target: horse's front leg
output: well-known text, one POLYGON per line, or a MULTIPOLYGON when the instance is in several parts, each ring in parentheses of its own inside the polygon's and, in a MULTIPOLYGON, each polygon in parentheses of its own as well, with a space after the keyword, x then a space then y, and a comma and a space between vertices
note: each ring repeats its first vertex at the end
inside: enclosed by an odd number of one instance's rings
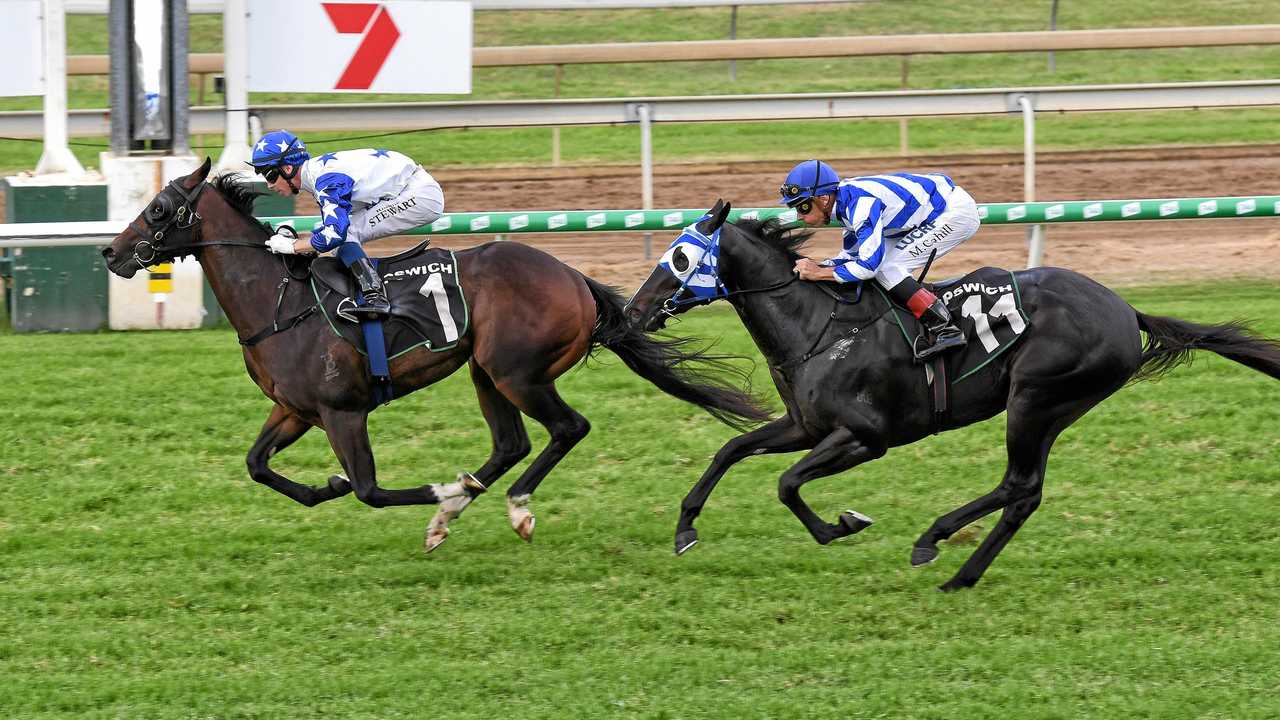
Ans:
POLYGON ((810 480, 835 474, 867 461, 883 456, 887 447, 874 433, 866 432, 861 437, 849 428, 841 426, 816 445, 812 451, 783 474, 779 482, 779 498, 805 526, 817 542, 824 545, 836 539, 857 533, 872 524, 871 519, 853 510, 843 512, 836 523, 827 523, 819 518, 801 498, 798 491, 801 486, 810 480))
POLYGON ((373 507, 430 504, 437 504, 441 498, 436 489, 456 484, 440 485, 429 484, 409 489, 386 489, 377 485, 374 460, 369 439, 367 425, 368 412, 362 411, 349 411, 322 409, 321 416, 331 446, 346 471, 348 480, 358 499, 373 507))
POLYGON ((698 536, 693 524, 719 481, 731 466, 751 455, 786 452, 812 448, 816 442, 788 415, 728 441, 717 453, 712 462, 683 500, 675 538, 675 553, 680 556, 698 542, 698 536))
POLYGON ((351 492, 352 488, 345 478, 339 475, 330 476, 327 486, 314 487, 297 483, 271 470, 268 465, 270 458, 293 443, 313 427, 277 404, 273 409, 246 458, 247 467, 252 478, 257 482, 267 486, 308 507, 336 498, 351 492))

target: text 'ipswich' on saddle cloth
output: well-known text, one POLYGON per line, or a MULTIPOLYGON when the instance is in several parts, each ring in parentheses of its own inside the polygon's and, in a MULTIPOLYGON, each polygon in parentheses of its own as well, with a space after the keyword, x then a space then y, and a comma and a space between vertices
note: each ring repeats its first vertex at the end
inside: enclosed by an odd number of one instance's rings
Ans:
MULTIPOLYGON (((943 300, 968 341, 965 347, 948 353, 945 358, 951 383, 955 384, 976 373, 1015 344, 1031 323, 1022 306, 1021 296, 1017 281, 1012 272, 1000 268, 984 267, 958 279, 931 286, 932 291, 943 300)), ((909 344, 920 327, 918 322, 911 318, 911 324, 903 327, 903 333, 909 344)), ((901 326, 902 312, 894 312, 901 326)))
MULTIPOLYGON (((469 322, 469 311, 458 276, 458 264, 453 251, 440 248, 430 248, 424 243, 403 253, 376 261, 393 313, 383 322, 389 360, 422 345, 435 352, 451 349, 467 333, 469 322)), ((351 302, 358 291, 349 273, 336 262, 317 263, 313 264, 311 286, 333 331, 365 353, 364 340, 358 324, 343 319, 338 312, 340 305, 351 302)))

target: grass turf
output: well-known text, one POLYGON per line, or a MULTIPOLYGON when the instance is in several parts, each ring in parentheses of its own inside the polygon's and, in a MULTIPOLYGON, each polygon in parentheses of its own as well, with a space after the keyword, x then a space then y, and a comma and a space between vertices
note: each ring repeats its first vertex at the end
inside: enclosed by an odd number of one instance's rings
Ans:
MULTIPOLYGON (((490 718, 494 717, 781 718, 820 716, 919 718, 1263 718, 1276 716, 1280 534, 1274 521, 1280 487, 1280 418, 1273 380, 1212 356, 1161 381, 1126 388, 1064 433, 1051 457, 1043 505, 973 592, 945 595, 933 591, 972 552, 974 540, 944 547, 939 563, 913 572, 906 563, 912 541, 935 517, 993 487, 1003 470, 1003 418, 893 450, 883 460, 806 486, 804 496, 828 519, 850 506, 877 518, 876 526, 848 541, 819 548, 776 500, 776 478, 798 455, 750 458, 728 474, 698 524, 703 543, 681 558, 671 556, 671 538, 681 498, 731 430, 645 385, 610 356, 563 379, 563 396, 592 420, 596 429, 544 483, 532 506, 539 520, 534 544, 522 545, 506 524, 498 487, 455 522, 451 540, 429 558, 418 549, 430 508, 372 510, 349 497, 309 511, 250 481, 241 461, 270 405, 247 378, 230 331, 0 336, 0 360, 9 373, 0 393, 0 599, 7 614, 0 640, 0 716, 30 718, 490 718)), ((371 424, 381 481, 392 488, 444 480, 483 461, 489 440, 464 372, 374 413, 371 424)), ((1280 302, 1268 283, 1126 289, 1124 297, 1141 310, 1204 322, 1249 316, 1268 335, 1280 336, 1280 302)), ((274 468, 316 484, 338 467, 320 432, 277 457, 274 468)), ((679 329, 755 355, 732 312, 698 309, 679 329)))

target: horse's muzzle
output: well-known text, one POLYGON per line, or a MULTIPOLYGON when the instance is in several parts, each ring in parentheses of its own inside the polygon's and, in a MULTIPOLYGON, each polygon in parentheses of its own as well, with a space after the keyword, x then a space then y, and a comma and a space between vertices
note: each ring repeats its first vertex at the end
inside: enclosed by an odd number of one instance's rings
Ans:
POLYGON ((133 277, 140 268, 133 260, 135 255, 119 256, 112 247, 107 247, 102 250, 102 254, 107 268, 109 271, 123 278, 128 279, 133 277))

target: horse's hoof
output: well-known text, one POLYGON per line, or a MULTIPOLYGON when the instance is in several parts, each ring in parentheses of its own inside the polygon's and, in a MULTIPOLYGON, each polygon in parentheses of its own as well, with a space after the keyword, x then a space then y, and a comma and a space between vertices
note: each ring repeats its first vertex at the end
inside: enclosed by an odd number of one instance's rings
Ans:
POLYGON ((938 590, 945 593, 948 593, 971 588, 976 582, 964 582, 954 578, 939 586, 938 590))
POLYGON ((938 549, 934 546, 924 546, 913 547, 910 560, 912 567, 921 567, 935 561, 939 555, 938 549))
POLYGON ((690 529, 677 533, 675 540, 675 555, 680 556, 697 544, 698 540, 696 529, 690 529))
POLYGON ((482 482, 477 479, 474 475, 466 471, 458 472, 457 479, 464 489, 468 491, 474 496, 484 493, 487 489, 482 482))
POLYGON ((536 518, 531 514, 520 521, 514 528, 515 531, 520 538, 526 542, 531 542, 536 522, 536 518))
POLYGON ((432 531, 427 533, 424 542, 424 553, 430 553, 444 543, 449 534, 448 529, 442 529, 439 531, 432 531))
POLYGON ((328 477, 328 485, 331 491, 337 496, 342 496, 351 492, 352 488, 348 480, 344 475, 336 474, 328 477))
POLYGON ((839 523, 848 531, 847 535, 855 534, 863 530, 872 525, 874 521, 869 517, 857 512, 853 510, 847 510, 839 517, 839 523))

